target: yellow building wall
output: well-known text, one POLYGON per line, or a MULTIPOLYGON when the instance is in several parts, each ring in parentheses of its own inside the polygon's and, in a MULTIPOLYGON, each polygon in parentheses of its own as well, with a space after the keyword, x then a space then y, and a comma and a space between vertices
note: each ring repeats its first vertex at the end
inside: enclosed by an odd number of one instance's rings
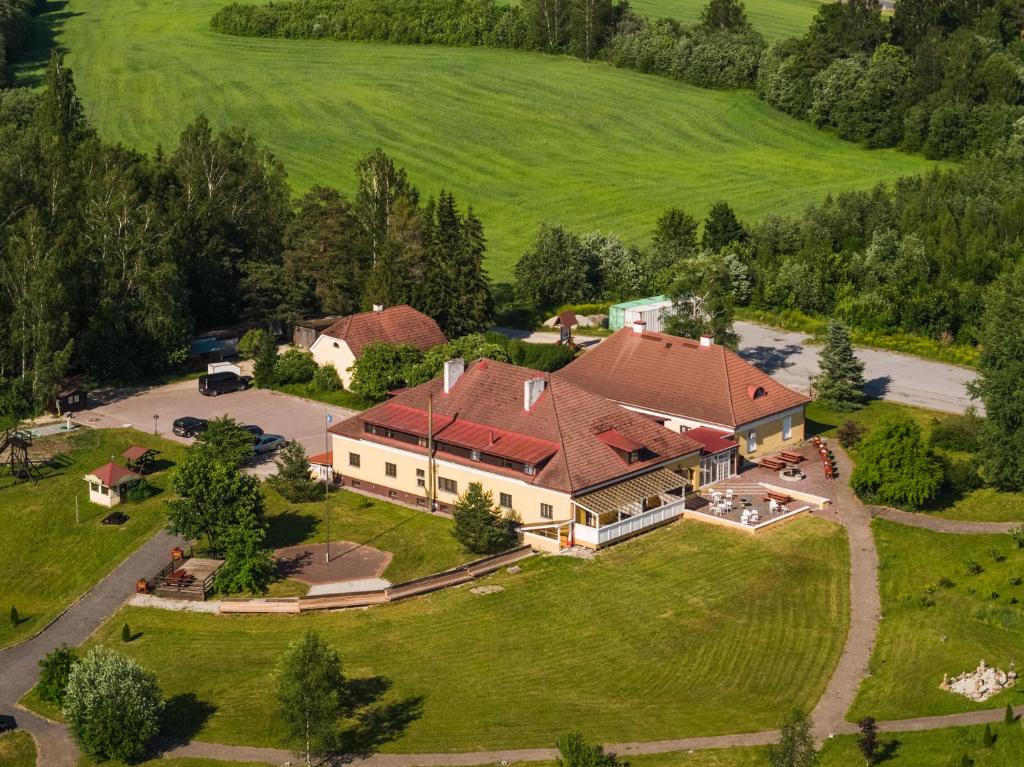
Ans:
POLYGON ((783 439, 784 416, 763 422, 758 422, 753 427, 741 426, 736 432, 740 456, 753 460, 798 443, 804 439, 805 429, 805 415, 802 408, 790 414, 791 422, 791 433, 789 439, 783 439), (753 452, 748 450, 748 435, 750 431, 755 431, 757 442, 756 448, 753 452))
MULTIPOLYGON (((544 488, 536 487, 515 479, 435 458, 435 478, 444 478, 456 481, 456 493, 449 493, 436 488, 435 497, 438 502, 450 505, 466 490, 471 482, 479 482, 484 490, 492 492, 495 505, 499 504, 501 492, 512 495, 512 511, 523 524, 531 524, 571 519, 572 505, 569 495, 544 488), (541 517, 541 502, 553 506, 552 520, 541 517)), ((334 471, 347 479, 353 479, 424 497, 427 489, 417 484, 417 469, 422 470, 425 480, 428 472, 426 456, 339 435, 332 435, 334 471), (354 467, 349 464, 349 453, 360 455, 360 467, 354 467), (387 476, 386 463, 395 464, 395 476, 387 476)))
POLYGON ((334 366, 346 390, 350 388, 352 373, 349 369, 354 363, 355 358, 351 350, 346 342, 324 335, 320 335, 309 349, 318 365, 323 366, 330 364, 334 366))

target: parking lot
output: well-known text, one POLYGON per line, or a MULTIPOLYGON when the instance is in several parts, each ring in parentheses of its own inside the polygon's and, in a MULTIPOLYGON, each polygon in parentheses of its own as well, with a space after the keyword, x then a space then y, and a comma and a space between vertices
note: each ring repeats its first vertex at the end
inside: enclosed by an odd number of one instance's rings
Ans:
MULTIPOLYGON (((210 397, 199 394, 195 379, 139 391, 121 391, 112 393, 106 402, 78 414, 78 423, 97 428, 115 428, 130 427, 150 433, 156 432, 165 438, 187 444, 192 441, 172 435, 172 426, 175 419, 185 416, 207 419, 228 415, 242 424, 256 424, 269 434, 281 434, 290 441, 298 440, 310 455, 323 452, 325 448, 325 430, 327 413, 331 415, 335 423, 352 415, 352 411, 267 390, 253 389, 210 397)), ((260 462, 258 474, 273 470, 273 456, 269 455, 260 462)))

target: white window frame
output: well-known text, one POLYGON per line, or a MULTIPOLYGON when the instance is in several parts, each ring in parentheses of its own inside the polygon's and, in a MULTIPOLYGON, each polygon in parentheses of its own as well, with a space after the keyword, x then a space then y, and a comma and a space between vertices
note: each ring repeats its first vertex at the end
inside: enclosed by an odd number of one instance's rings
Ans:
POLYGON ((757 432, 751 429, 746 436, 747 454, 756 452, 758 444, 757 441, 757 432))
POLYGON ((784 416, 782 423, 782 438, 786 441, 790 440, 792 436, 792 416, 784 416))

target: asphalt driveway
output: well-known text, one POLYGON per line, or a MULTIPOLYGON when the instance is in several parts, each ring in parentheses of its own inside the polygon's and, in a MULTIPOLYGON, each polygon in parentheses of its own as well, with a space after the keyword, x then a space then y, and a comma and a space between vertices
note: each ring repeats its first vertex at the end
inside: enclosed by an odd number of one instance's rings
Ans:
MULTIPOLYGON (((178 417, 191 416, 207 419, 228 415, 243 424, 256 424, 267 433, 281 434, 290 441, 299 441, 310 455, 325 451, 326 416, 330 413, 335 423, 354 414, 352 411, 268 390, 253 389, 210 397, 199 394, 196 380, 191 380, 142 390, 113 392, 105 403, 78 414, 78 423, 97 428, 131 427, 150 433, 156 432, 166 438, 187 444, 192 441, 172 435, 172 423, 178 417)), ((272 458, 268 457, 260 465, 269 470, 273 468, 272 458)))

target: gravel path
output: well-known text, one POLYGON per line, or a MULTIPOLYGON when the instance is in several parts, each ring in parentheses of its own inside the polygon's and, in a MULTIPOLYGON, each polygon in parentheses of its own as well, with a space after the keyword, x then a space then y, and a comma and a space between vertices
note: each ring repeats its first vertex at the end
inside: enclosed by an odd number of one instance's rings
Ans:
POLYGON ((35 737, 37 748, 37 763, 42 767, 73 767, 77 762, 77 750, 68 736, 66 728, 16 707, 17 701, 34 686, 38 673, 38 662, 48 653, 64 643, 73 647, 80 645, 134 593, 136 581, 140 575, 153 573, 167 562, 171 548, 183 544, 181 540, 161 531, 135 551, 94 587, 36 636, 22 643, 0 651, 0 713, 15 716, 18 725, 35 737))
POLYGON ((939 518, 923 513, 913 513, 887 508, 877 510, 874 516, 906 526, 931 530, 937 532, 957 534, 994 534, 1007 533, 1017 528, 1024 527, 1024 521, 1010 522, 971 522, 939 518))

